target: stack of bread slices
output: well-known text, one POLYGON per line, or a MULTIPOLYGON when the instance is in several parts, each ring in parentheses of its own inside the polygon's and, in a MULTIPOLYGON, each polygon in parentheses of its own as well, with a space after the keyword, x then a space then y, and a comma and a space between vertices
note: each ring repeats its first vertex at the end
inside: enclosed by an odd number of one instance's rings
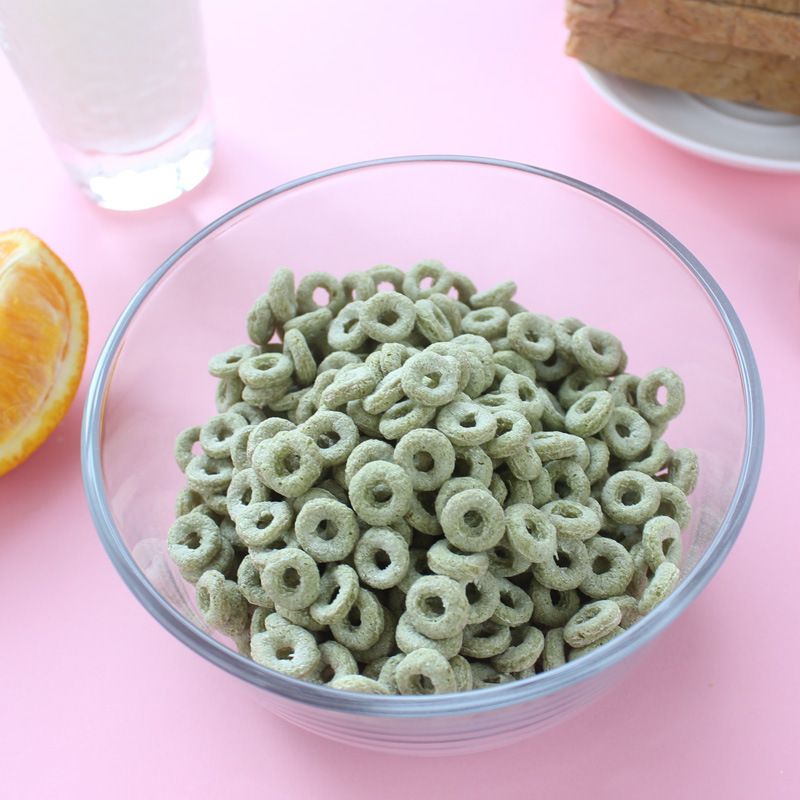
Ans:
POLYGON ((732 101, 754 103, 771 109, 800 115, 800 0, 566 0, 566 23, 569 30, 566 53, 589 65, 605 71, 652 84, 732 101))

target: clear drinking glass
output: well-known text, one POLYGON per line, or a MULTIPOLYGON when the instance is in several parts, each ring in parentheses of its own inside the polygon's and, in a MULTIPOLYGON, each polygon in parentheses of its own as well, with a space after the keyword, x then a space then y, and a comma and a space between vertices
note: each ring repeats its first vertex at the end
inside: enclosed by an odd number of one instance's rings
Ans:
POLYGON ((0 41, 41 122, 71 177, 89 197, 103 207, 125 210, 147 208, 167 202, 196 186, 208 173, 213 159, 214 129, 209 105, 199 0, 0 0, 0 41))

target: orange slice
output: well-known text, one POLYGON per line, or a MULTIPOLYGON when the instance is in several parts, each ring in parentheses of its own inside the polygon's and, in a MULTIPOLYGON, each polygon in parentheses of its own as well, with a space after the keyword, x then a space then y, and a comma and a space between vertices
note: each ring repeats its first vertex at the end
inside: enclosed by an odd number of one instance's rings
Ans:
POLYGON ((88 312, 83 292, 72 271, 39 239, 24 228, 0 233, 0 476, 23 461, 44 442, 65 415, 76 393, 84 367, 88 337, 88 312))

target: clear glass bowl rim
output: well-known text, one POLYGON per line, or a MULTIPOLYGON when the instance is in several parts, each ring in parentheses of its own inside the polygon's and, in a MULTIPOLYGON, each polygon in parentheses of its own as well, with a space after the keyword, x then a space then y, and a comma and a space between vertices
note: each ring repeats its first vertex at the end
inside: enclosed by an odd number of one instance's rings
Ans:
POLYGON ((84 487, 91 515, 104 548, 126 585, 154 618, 174 636, 210 662, 256 688, 305 705, 350 715, 414 719, 473 714, 533 701, 570 688, 613 667, 656 637, 690 605, 720 567, 742 529, 754 496, 760 472, 764 445, 764 401, 754 352, 738 316, 717 282, 692 254, 665 229, 629 204, 587 183, 556 172, 515 161, 459 155, 418 155, 377 159, 340 166, 298 178, 253 197, 208 224, 167 258, 137 291, 116 322, 100 354, 87 391, 81 433, 81 456, 84 487), (427 162, 452 163, 516 170, 561 183, 588 194, 628 216, 663 242, 694 275, 715 305, 727 329, 738 361, 744 395, 747 429, 743 462, 733 499, 717 535, 692 572, 691 580, 684 581, 663 603, 628 631, 590 654, 558 668, 524 680, 466 693, 425 696, 385 696, 343 692, 292 678, 267 669, 228 648, 195 627, 162 598, 145 577, 124 544, 107 503, 102 476, 100 449, 104 403, 119 350, 135 313, 169 270, 189 251, 235 217, 268 199, 309 183, 340 174, 380 167, 427 162))

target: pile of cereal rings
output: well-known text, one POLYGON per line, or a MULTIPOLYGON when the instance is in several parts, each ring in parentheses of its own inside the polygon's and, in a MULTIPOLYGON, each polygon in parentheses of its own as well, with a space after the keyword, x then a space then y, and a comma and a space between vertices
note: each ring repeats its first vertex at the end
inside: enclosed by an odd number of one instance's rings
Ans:
POLYGON ((248 342, 210 359, 208 370, 218 381, 215 416, 178 434, 174 455, 186 478, 166 542, 171 559, 196 592, 197 605, 209 627, 232 639, 241 654, 286 675, 344 690, 409 695, 461 692, 526 678, 579 658, 624 632, 670 593, 680 578, 681 538, 692 514, 687 498, 697 485, 698 459, 690 448, 671 449, 661 436, 684 405, 684 383, 670 368, 659 367, 640 377, 627 372, 627 355, 616 336, 570 317, 558 320, 528 311, 513 299, 517 286, 510 280, 480 293, 466 276, 427 259, 405 271, 383 264, 341 278, 317 271, 297 282, 291 270, 278 268, 247 316, 248 342))

